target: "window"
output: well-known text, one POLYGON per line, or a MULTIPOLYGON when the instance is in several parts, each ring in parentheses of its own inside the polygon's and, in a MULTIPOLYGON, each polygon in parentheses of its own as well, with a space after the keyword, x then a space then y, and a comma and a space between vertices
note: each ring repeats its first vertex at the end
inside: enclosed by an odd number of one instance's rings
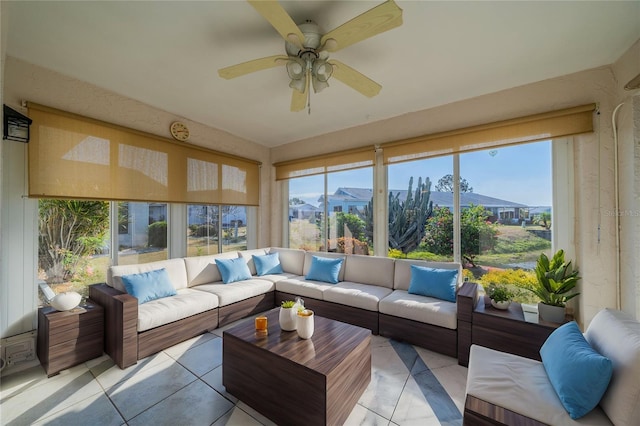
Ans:
POLYGON ((222 252, 245 250, 247 247, 247 214, 246 207, 242 206, 222 206, 222 252))
POLYGON ((211 205, 187 205, 187 256, 197 256, 217 254, 219 251, 219 206, 211 205))
POLYGON ((167 203, 118 202, 118 256, 117 265, 134 264, 168 259, 167 242, 167 203), (120 231, 126 229, 126 232, 120 231))
POLYGON ((392 165, 388 167, 389 204, 388 208, 389 246, 390 257, 422 259, 442 261, 453 261, 453 239, 454 225, 453 216, 454 200, 452 188, 447 186, 437 187, 439 181, 446 181, 453 174, 453 156, 444 156, 392 165))
POLYGON ((86 296, 88 284, 106 281, 106 271, 111 262, 109 254, 109 203, 102 201, 88 201, 49 199, 40 199, 38 203, 39 209, 38 266, 38 278, 49 285, 55 293, 67 291, 76 291, 86 296))
POLYGON ((351 254, 373 254, 373 217, 372 206, 373 168, 367 168, 289 179, 289 247, 315 251, 330 251, 351 254))

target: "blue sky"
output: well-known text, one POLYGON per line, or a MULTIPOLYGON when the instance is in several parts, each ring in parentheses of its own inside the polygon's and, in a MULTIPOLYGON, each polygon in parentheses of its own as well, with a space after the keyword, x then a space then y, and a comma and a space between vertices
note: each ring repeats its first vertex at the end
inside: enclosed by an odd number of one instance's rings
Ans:
MULTIPOLYGON (((460 175, 469 182, 475 193, 532 206, 551 206, 552 199, 551 166, 551 142, 540 142, 462 154, 460 158, 460 175)), ((453 174, 452 157, 448 156, 390 165, 388 169, 389 189, 407 189, 410 177, 414 176, 414 183, 420 177, 430 177, 433 191, 439 179, 447 174, 453 174)), ((328 193, 333 193, 339 187, 351 187, 372 188, 373 172, 371 168, 328 174, 328 193)), ((313 205, 318 205, 317 200, 323 192, 324 176, 311 176, 309 177, 290 180, 290 197, 298 197, 313 205)))

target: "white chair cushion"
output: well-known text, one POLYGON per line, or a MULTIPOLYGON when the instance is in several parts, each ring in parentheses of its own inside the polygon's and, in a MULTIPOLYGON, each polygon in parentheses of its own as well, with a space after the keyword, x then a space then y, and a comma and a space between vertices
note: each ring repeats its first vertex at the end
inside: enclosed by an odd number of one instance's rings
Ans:
POLYGON ((235 252, 227 252, 213 255, 189 257, 184 258, 188 281, 188 287, 192 287, 197 285, 221 281, 222 278, 214 259, 233 259, 238 257, 238 253, 234 251, 235 252))
POLYGON ((456 304, 451 302, 425 296, 410 294, 406 291, 402 290, 394 290, 391 294, 379 301, 379 312, 382 313, 450 329, 457 329, 457 311, 456 304))
POLYGON ((268 249, 254 249, 252 250, 246 250, 238 252, 239 256, 246 260, 247 264, 252 275, 256 275, 257 273, 255 265, 253 261, 253 256, 262 256, 268 254, 268 249))
POLYGON ((394 284, 393 288, 397 290, 408 290, 411 279, 411 265, 416 265, 426 267, 442 269, 455 269, 459 271, 458 276, 458 286, 460 286, 462 282, 462 268, 460 263, 452 262, 432 262, 419 260, 399 259, 395 259, 394 278, 394 284))
POLYGON ((538 361, 490 349, 476 345, 471 345, 466 390, 467 394, 547 424, 556 426, 573 425, 608 425, 612 424, 602 410, 598 406, 584 417, 573 421, 564 408, 548 378, 543 365, 538 361))
POLYGON ((273 282, 256 278, 254 279, 246 280, 225 284, 221 282, 216 283, 202 284, 191 288, 203 292, 215 294, 219 300, 219 306, 226 306, 236 302, 248 299, 252 297, 264 294, 274 290, 276 285, 273 282))
POLYGON ((324 290, 323 294, 324 300, 371 311, 378 311, 379 301, 390 294, 393 290, 392 289, 375 285, 362 284, 345 281, 339 283, 324 290))
POLYGON ((269 253, 277 252, 279 254, 279 258, 282 268, 285 273, 289 273, 295 276, 299 276, 303 275, 303 270, 305 255, 305 250, 273 247, 269 249, 269 253))
POLYGON ((276 284, 276 290, 282 292, 289 293, 297 296, 314 298, 319 300, 323 300, 323 292, 327 289, 335 285, 324 282, 306 280, 303 276, 277 281, 276 284))
POLYGON ((107 275, 107 284, 116 289, 126 293, 126 291, 121 276, 153 271, 164 268, 168 273, 171 283, 176 290, 187 287, 187 276, 185 266, 185 262, 182 258, 178 258, 140 264, 112 266, 108 268, 107 275))
POLYGON ((591 346, 599 353, 609 358, 613 365, 613 374, 609 386, 602 399, 600 405, 614 424, 619 425, 638 425, 640 421, 640 323, 621 311, 604 309, 593 318, 584 336, 591 346))
POLYGON ((138 317, 137 328, 138 332, 144 331, 213 309, 219 307, 218 297, 213 294, 204 294, 188 288, 178 289, 175 296, 167 297, 151 301, 138 306, 138 317))
POLYGON ((331 258, 332 259, 339 258, 343 259, 339 273, 338 278, 339 281, 344 281, 345 269, 346 260, 345 262, 346 255, 341 253, 321 252, 305 252, 304 266, 303 271, 303 276, 307 276, 311 268, 312 260, 314 256, 319 257, 331 258))
POLYGON ((394 258, 377 257, 358 255, 350 255, 346 257, 344 280, 357 283, 368 284, 385 287, 393 290, 394 272, 394 258))

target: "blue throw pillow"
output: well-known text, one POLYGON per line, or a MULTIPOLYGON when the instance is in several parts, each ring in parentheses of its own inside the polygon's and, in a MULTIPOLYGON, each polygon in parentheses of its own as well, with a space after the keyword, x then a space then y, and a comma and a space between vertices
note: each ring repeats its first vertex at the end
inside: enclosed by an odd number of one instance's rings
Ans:
POLYGON ((231 259, 215 259, 215 262, 221 274, 222 279, 225 284, 253 278, 252 276, 245 259, 243 258, 235 258, 231 259))
POLYGON ((128 293, 138 299, 138 304, 142 304, 154 300, 175 295, 177 294, 175 289, 171 283, 166 269, 163 268, 158 270, 121 276, 124 286, 128 293))
POLYGON ((408 293, 432 297, 452 302, 456 302, 456 293, 458 270, 450 269, 439 269, 415 265, 411 265, 411 278, 408 293))
POLYGON ((331 258, 312 256, 311 268, 305 278, 311 280, 320 281, 335 284, 339 282, 339 274, 343 260, 342 258, 331 258))
POLYGON ((611 360, 601 355, 594 350, 585 339, 577 325, 575 321, 563 325, 550 334, 540 350, 541 358, 548 377, 557 395, 572 419, 577 419, 587 414, 598 404, 607 388, 611 378, 613 369, 611 360))
POLYGON ((258 276, 261 276, 269 274, 279 274, 283 272, 279 259, 279 252, 275 252, 270 254, 257 256, 255 255, 252 256, 253 258, 257 273, 258 276))

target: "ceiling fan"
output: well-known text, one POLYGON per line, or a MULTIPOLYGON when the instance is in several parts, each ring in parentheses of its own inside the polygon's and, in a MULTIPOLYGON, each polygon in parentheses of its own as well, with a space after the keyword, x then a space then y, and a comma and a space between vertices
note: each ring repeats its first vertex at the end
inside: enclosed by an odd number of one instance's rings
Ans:
POLYGON ((278 66, 285 66, 291 80, 289 85, 293 90, 291 105, 291 111, 300 111, 310 104, 310 85, 316 94, 327 87, 329 78, 333 77, 369 98, 378 94, 382 86, 349 66, 334 59, 328 59, 330 52, 334 52, 361 41, 402 25, 402 11, 393 0, 388 0, 332 30, 323 34, 316 22, 310 21, 297 25, 277 1, 261 0, 247 0, 251 5, 268 21, 285 40, 286 55, 276 55, 258 59, 223 68, 218 71, 221 78, 229 79, 278 66))

